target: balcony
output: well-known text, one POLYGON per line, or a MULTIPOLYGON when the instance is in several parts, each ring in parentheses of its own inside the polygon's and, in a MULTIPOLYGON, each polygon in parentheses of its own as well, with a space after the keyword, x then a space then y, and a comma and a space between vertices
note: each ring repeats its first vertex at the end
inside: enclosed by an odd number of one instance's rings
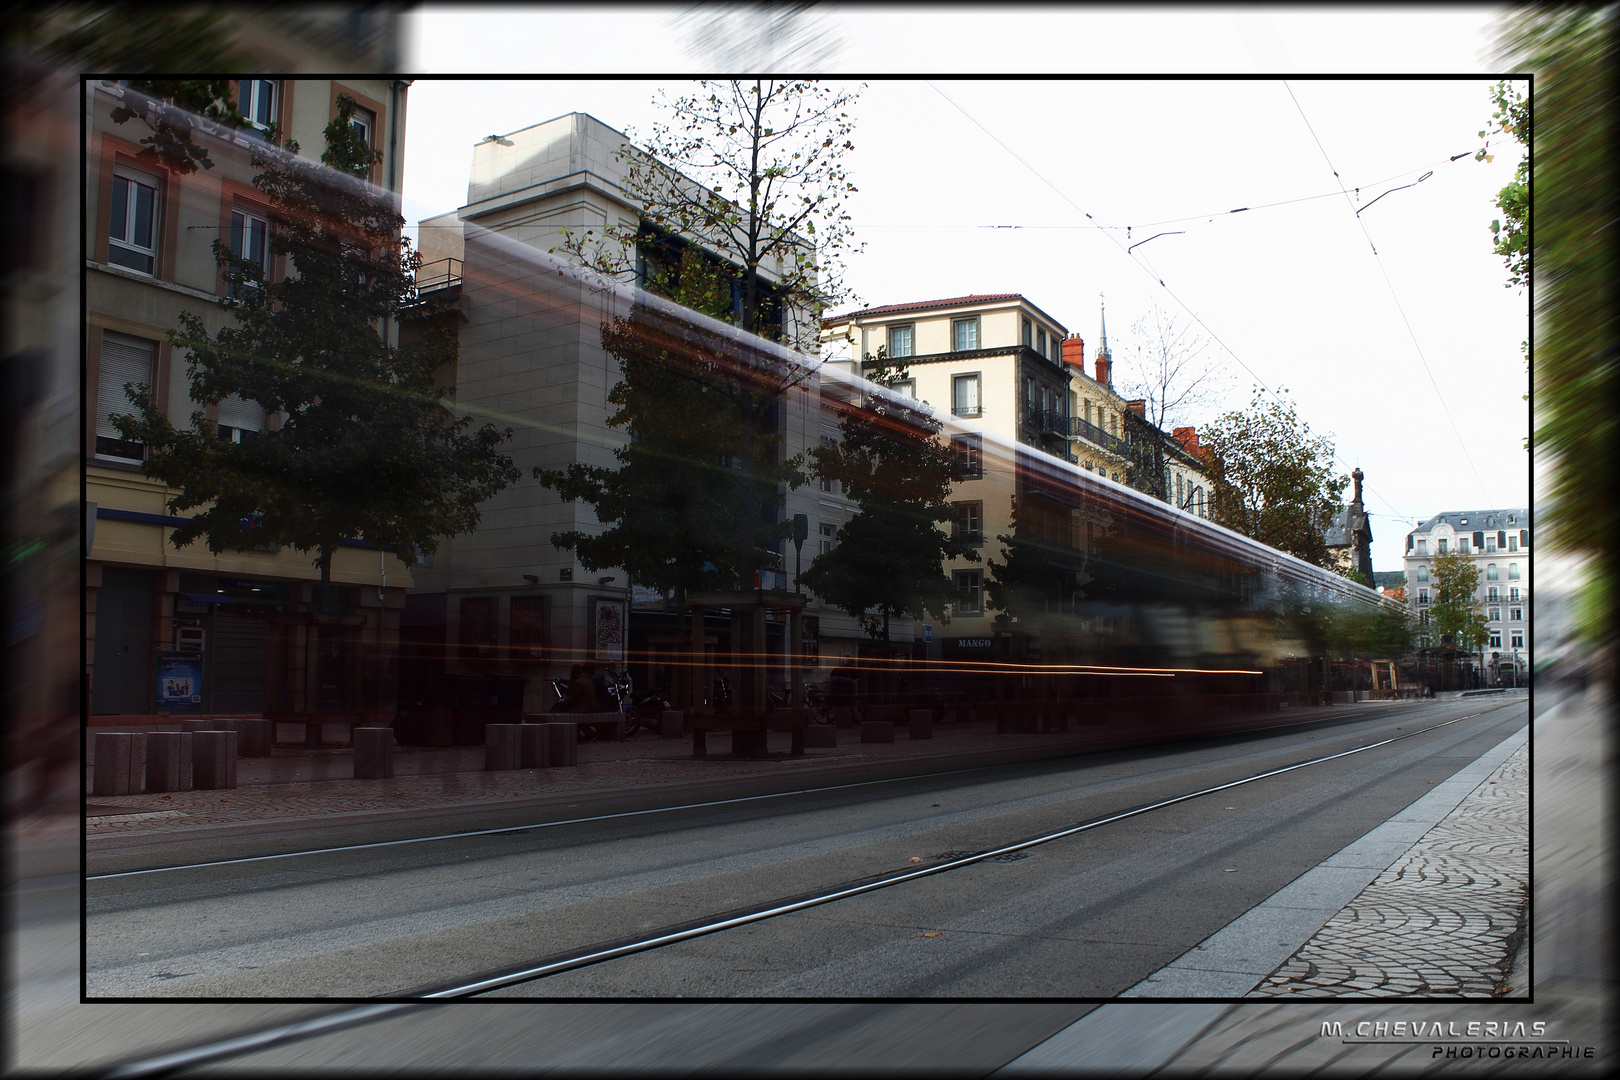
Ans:
POLYGON ((1068 436, 1085 440, 1112 452, 1123 456, 1125 447, 1122 440, 1099 427, 1079 417, 1069 417, 1068 422, 1068 436))
POLYGON ((419 292, 428 292, 462 284, 463 268, 463 261, 455 258, 445 258, 421 265, 416 272, 416 285, 419 292))

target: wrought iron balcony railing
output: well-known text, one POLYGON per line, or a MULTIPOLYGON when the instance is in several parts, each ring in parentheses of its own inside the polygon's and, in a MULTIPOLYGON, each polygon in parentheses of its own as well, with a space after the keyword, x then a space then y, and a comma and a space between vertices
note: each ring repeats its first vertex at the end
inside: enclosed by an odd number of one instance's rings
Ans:
POLYGON ((463 277, 463 260, 452 258, 446 258, 423 264, 416 272, 416 283, 419 293, 461 284, 463 277))

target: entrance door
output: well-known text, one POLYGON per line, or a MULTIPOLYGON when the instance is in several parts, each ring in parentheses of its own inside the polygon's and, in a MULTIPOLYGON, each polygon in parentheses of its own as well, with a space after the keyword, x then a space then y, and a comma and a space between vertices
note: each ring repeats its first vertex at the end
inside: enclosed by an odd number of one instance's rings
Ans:
POLYGON ((207 644, 211 665, 210 694, 211 710, 222 713, 259 713, 265 709, 269 637, 268 621, 262 617, 247 617, 227 612, 222 604, 214 615, 207 644))
POLYGON ((143 714, 150 711, 150 689, 153 676, 152 629, 155 584, 151 572, 105 566, 101 586, 97 589, 92 696, 92 714, 143 714))

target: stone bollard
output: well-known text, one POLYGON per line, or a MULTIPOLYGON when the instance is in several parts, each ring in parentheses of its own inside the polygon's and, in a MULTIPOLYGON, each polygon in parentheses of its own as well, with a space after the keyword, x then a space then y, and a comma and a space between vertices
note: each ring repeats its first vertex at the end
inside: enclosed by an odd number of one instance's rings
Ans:
POLYGON ((273 738, 273 721, 263 718, 246 718, 237 722, 239 739, 238 750, 240 756, 244 758, 267 758, 272 756, 271 749, 273 738))
POLYGON ((394 737, 392 726, 370 726, 353 728, 353 774, 355 779, 391 779, 394 775, 393 761, 394 737))
POLYGON ((660 721, 660 733, 662 737, 678 737, 684 734, 684 713, 680 710, 671 709, 662 711, 660 721))
POLYGON ((803 728, 804 744, 807 748, 835 748, 837 744, 837 727, 831 724, 813 724, 808 724, 803 728))
POLYGON ((892 721, 884 720, 871 720, 861 722, 860 733, 860 742, 865 743, 892 743, 894 739, 894 725, 892 721))
POLYGON ((550 746, 547 729, 549 725, 544 723, 526 723, 520 726, 519 735, 519 767, 523 769, 547 768, 550 763, 550 746))
POLYGON ((610 739, 615 742, 622 741, 625 737, 625 721, 622 713, 615 711, 605 711, 589 714, 582 719, 592 726, 598 740, 610 739))
POLYGON ((122 795, 143 793, 145 777, 145 733, 99 733, 95 735, 92 793, 96 795, 122 795))
POLYGON ((145 781, 146 791, 150 793, 192 790, 193 785, 191 740, 193 734, 181 732, 153 732, 146 735, 146 760, 145 781))
POLYGON ((192 739, 193 783, 196 790, 234 789, 237 785, 236 759, 237 733, 228 731, 199 730, 189 733, 192 739))
POLYGON ((577 748, 578 731, 576 722, 570 721, 554 722, 543 725, 548 735, 548 767, 577 766, 577 748))
POLYGON ((520 724, 485 724, 485 771, 499 771, 517 769, 520 761, 519 740, 520 724))
POLYGON ((911 709, 909 713, 909 734, 911 739, 932 739, 932 711, 925 709, 911 709))

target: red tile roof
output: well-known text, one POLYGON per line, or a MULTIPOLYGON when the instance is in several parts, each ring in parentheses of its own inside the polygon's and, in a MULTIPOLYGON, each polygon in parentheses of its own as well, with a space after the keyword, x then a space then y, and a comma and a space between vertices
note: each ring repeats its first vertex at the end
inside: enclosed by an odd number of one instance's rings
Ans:
POLYGON ((951 298, 870 307, 829 317, 823 319, 824 324, 846 321, 855 318, 868 316, 991 302, 997 302, 1022 299, 1021 294, 975 294, 951 298))

